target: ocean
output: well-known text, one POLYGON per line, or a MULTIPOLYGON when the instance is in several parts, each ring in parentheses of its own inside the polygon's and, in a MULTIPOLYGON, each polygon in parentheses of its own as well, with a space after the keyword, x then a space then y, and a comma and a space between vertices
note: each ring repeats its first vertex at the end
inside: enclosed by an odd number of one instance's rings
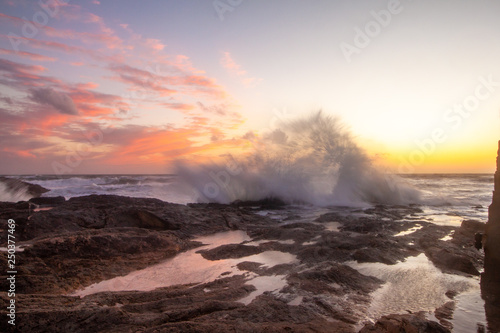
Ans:
MULTIPOLYGON (((408 187, 416 190, 419 194, 418 200, 414 202, 408 201, 407 204, 420 204, 426 217, 435 223, 455 226, 459 226, 463 219, 473 219, 486 222, 493 189, 493 174, 412 174, 398 176, 398 181, 408 187)), ((206 196, 199 194, 203 191, 204 185, 192 187, 184 182, 179 176, 171 174, 164 175, 67 175, 63 176, 49 175, 33 175, 9 176, 31 183, 40 185, 50 190, 42 196, 62 196, 66 198, 96 194, 103 194, 150 198, 156 198, 164 201, 181 204, 207 200, 206 196)), ((11 193, 3 189, 0 195, 0 200, 8 201, 27 200, 26 193, 11 193)), ((302 206, 295 203, 294 207, 301 207, 311 210, 315 205, 318 209, 322 207, 337 206, 334 201, 332 204, 319 205, 303 202, 302 206)), ((369 202, 354 201, 351 206, 370 205, 369 202)), ((346 201, 342 201, 342 205, 346 205, 346 201)))

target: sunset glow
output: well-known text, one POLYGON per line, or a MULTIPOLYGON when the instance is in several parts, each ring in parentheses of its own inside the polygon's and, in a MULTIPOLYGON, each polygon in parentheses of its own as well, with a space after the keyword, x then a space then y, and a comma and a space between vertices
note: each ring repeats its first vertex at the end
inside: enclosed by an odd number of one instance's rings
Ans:
POLYGON ((493 173, 500 128, 500 22, 497 16, 500 4, 492 1, 371 1, 318 1, 314 2, 264 1, 234 1, 222 10, 210 1, 83 1, 51 0, 47 2, 0 0, 0 82, 1 174, 169 173, 175 160, 204 161, 217 160, 227 154, 237 155, 251 151, 254 143, 250 138, 258 138, 273 130, 276 124, 321 110, 326 114, 339 117, 368 155, 391 173, 493 173))

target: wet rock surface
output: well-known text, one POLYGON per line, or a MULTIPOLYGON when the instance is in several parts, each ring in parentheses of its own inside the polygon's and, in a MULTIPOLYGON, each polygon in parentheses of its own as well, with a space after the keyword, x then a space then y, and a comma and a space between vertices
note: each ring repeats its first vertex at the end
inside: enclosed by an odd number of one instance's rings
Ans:
MULTIPOLYGON (((482 264, 482 256, 474 247, 474 234, 482 230, 484 223, 465 220, 460 228, 436 225, 417 217, 421 210, 418 206, 378 206, 364 210, 335 209, 318 217, 307 219, 294 214, 276 220, 256 214, 258 203, 231 205, 205 204, 175 205, 158 200, 111 196, 93 195, 63 201, 59 199, 51 201, 52 209, 33 212, 28 203, 0 203, 0 225, 6 230, 7 218, 15 219, 18 242, 25 250, 16 254, 19 261, 16 296, 19 305, 17 330, 33 332, 258 332, 266 331, 321 332, 354 332, 361 328, 362 332, 448 332, 444 326, 428 320, 421 313, 392 315, 381 318, 377 323, 361 327, 373 294, 385 281, 361 273, 349 266, 350 262, 395 264, 423 252, 442 271, 468 276, 477 274, 482 264), (222 275, 214 281, 200 284, 179 285, 148 291, 103 292, 82 297, 66 296, 78 289, 158 263, 179 253, 203 245, 192 241, 195 236, 207 235, 230 230, 244 230, 252 240, 237 244, 227 244, 198 252, 207 260, 214 261, 239 258, 238 273, 229 277, 222 275), (258 295, 246 304, 239 301, 256 291, 254 278, 281 276, 284 285, 258 295), (280 251, 294 256, 294 261, 272 265, 246 260, 245 257, 266 253, 280 251), (441 240, 453 231, 452 240, 441 240)), ((3 291, 0 295, 0 309, 5 309, 9 299, 3 291)), ((7 290, 6 276, 0 276, 0 290, 7 290)), ((6 252, 0 252, 0 262, 5 266, 7 259, 6 252)), ((0 330, 10 329, 2 322, 0 330)), ((447 319, 445 308, 441 317, 447 319)))
POLYGON ((496 171, 494 175, 494 190, 491 204, 488 211, 488 221, 486 225, 484 236, 482 240, 484 247, 485 256, 484 261, 484 272, 481 276, 481 286, 483 298, 485 301, 485 307, 486 313, 489 319, 489 328, 493 328, 496 332, 500 332, 500 241, 500 142, 499 140, 496 164, 496 171))
POLYGON ((407 332, 413 332, 418 333, 422 332, 449 333, 451 331, 434 321, 427 320, 424 313, 419 313, 415 314, 391 315, 384 316, 375 323, 365 326, 359 333, 383 333, 388 332, 392 333, 407 332))

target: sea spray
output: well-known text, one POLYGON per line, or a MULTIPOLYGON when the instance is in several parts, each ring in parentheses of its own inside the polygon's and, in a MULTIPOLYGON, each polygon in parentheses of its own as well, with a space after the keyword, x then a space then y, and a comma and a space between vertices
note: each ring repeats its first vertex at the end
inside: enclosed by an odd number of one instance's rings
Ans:
POLYGON ((376 168, 363 150, 358 146, 349 132, 339 119, 317 112, 307 117, 282 123, 274 130, 254 140, 254 150, 251 154, 234 159, 231 166, 217 163, 192 165, 181 161, 176 162, 177 173, 183 181, 199 192, 199 201, 227 203, 237 200, 259 200, 267 198, 278 198, 288 203, 308 203, 321 206, 338 205, 356 205, 370 203, 397 204, 417 203, 419 199, 419 192, 394 175, 387 175, 376 168))
POLYGON ((28 200, 32 197, 25 188, 15 189, 10 188, 4 184, 0 182, 0 202, 6 201, 7 202, 27 201, 28 200))
POLYGON ((49 190, 37 185, 27 183, 17 179, 8 177, 4 177, 0 176, 0 202, 4 201, 9 202, 26 201, 34 197, 38 197, 43 193, 48 192, 49 190))

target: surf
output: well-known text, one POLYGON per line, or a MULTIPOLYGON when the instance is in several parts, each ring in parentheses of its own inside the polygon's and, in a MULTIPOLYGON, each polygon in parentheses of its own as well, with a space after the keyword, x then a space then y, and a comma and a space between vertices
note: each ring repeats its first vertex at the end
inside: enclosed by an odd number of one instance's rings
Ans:
POLYGON ((320 206, 379 204, 404 204, 419 203, 421 193, 398 176, 386 173, 376 167, 365 151, 356 143, 352 134, 338 117, 329 116, 320 111, 299 119, 279 123, 277 128, 253 139, 253 151, 245 156, 231 157, 231 163, 208 163, 192 164, 182 161, 175 161, 176 172, 182 181, 192 187, 197 194, 197 201, 204 202, 229 203, 235 201, 256 201, 271 198, 277 198, 287 203, 305 203, 320 206))

